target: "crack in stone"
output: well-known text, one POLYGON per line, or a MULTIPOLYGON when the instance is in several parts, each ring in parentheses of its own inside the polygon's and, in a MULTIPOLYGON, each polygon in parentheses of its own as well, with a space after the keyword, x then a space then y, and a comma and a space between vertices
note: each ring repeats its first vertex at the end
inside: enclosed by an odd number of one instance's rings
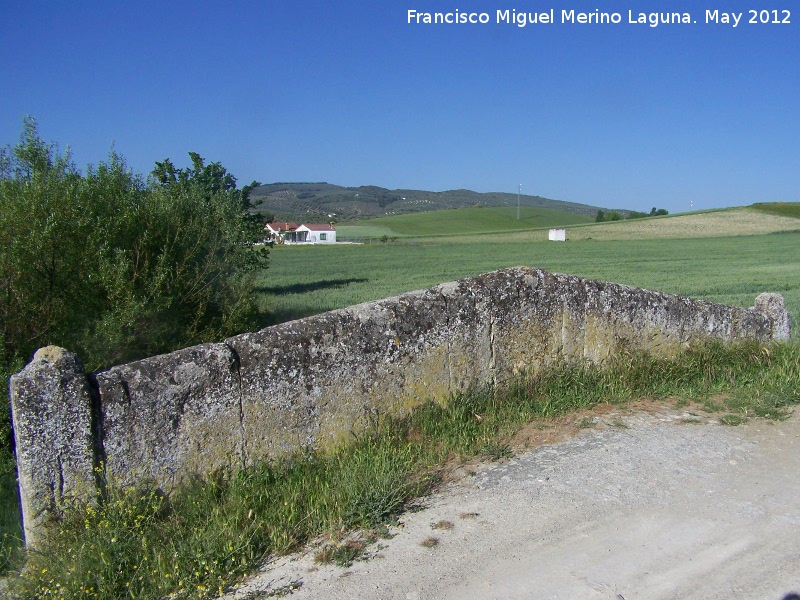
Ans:
MULTIPOLYGON (((451 359, 452 345, 452 341, 448 335, 445 340, 446 348, 445 356, 448 380, 447 390, 452 397, 456 392, 456 383, 454 380, 453 367, 451 359)), ((451 323, 448 299, 446 294, 440 291, 439 294, 444 304, 444 313, 446 317, 446 330, 450 331, 451 323)))
POLYGON ((57 457, 58 473, 58 480, 57 497, 55 500, 55 506, 58 507, 61 501, 64 497, 64 469, 62 457, 62 453, 58 453, 57 457))
MULTIPOLYGON (((93 477, 99 500, 104 500, 107 496, 105 471, 106 459, 106 454, 104 442, 105 435, 104 426, 104 415, 102 405, 102 399, 95 373, 88 373, 86 377, 86 386, 88 390, 90 399, 90 427, 92 442, 92 455, 93 477)), ((129 406, 131 399, 127 384, 123 381, 123 386, 129 406)))
POLYGON ((224 345, 229 349, 233 357, 233 364, 236 374, 238 382, 238 395, 239 423, 241 442, 240 459, 242 468, 247 467, 247 439, 244 424, 243 393, 243 384, 241 372, 241 363, 239 355, 235 348, 230 344, 224 341, 224 345))
POLYGON ((496 329, 494 312, 490 302, 489 311, 489 338, 490 352, 489 369, 490 379, 493 385, 497 385, 496 362, 496 348, 495 335, 496 329))

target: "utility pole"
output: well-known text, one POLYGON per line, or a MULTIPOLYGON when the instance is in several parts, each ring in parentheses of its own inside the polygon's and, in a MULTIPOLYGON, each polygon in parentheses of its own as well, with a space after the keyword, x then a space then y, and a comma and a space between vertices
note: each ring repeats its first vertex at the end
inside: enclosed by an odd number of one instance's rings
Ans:
POLYGON ((521 188, 521 184, 519 184, 518 191, 518 195, 517 214, 517 219, 519 222, 520 218, 520 198, 521 188))

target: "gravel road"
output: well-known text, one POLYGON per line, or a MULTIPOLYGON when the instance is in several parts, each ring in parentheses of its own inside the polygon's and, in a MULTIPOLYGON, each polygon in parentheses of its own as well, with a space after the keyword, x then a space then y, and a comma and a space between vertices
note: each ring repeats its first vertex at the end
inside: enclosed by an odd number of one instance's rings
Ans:
POLYGON ((277 560, 225 598, 253 600, 291 591, 291 599, 605 599, 620 600, 715 599, 780 600, 788 591, 800 591, 800 410, 784 422, 753 420, 737 427, 725 427, 705 418, 701 423, 676 408, 657 405, 650 411, 609 413, 596 417, 596 426, 584 429, 569 440, 528 451, 509 460, 478 466, 474 473, 425 500, 423 510, 405 514, 393 538, 370 546, 373 559, 355 562, 350 568, 314 564, 314 550, 277 560))

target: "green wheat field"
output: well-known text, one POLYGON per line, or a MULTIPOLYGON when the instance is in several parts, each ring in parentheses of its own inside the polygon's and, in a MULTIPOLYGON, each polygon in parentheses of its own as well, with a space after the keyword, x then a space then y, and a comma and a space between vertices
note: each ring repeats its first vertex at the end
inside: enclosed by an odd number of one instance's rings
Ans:
MULTIPOLYGON (((795 323, 800 314, 800 212, 795 204, 774 204, 694 214, 596 224, 559 223, 549 216, 542 228, 513 229, 516 218, 504 220, 510 228, 482 234, 466 230, 460 217, 447 223, 446 215, 460 213, 487 215, 496 209, 465 209, 392 217, 364 223, 363 244, 276 247, 271 254, 270 267, 256 285, 267 325, 423 288, 511 266, 526 266, 698 298, 743 307, 751 306, 758 293, 769 291, 782 293, 795 323), (437 234, 410 236, 412 216, 421 222, 436 221, 437 234), (548 242, 548 226, 565 225, 567 242, 548 242), (382 231, 386 241, 371 237, 382 231)), ((500 212, 499 218, 486 219, 494 228, 506 215, 500 212)), ((349 236, 355 230, 360 226, 346 227, 349 236)))

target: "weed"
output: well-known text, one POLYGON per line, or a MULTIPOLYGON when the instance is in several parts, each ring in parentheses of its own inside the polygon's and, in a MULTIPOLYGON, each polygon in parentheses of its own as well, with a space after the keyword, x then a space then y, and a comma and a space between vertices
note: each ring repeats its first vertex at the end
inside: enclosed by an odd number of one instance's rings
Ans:
POLYGON ((473 519, 478 517, 480 513, 474 512, 463 512, 458 516, 462 519, 473 519))
POLYGON ((302 580, 294 580, 288 584, 278 587, 266 594, 265 598, 278 598, 287 596, 292 594, 301 588, 303 584, 302 580))
POLYGON ((627 429, 628 425, 621 419, 620 418, 616 418, 609 422, 608 424, 614 427, 623 429, 627 429))
POLYGON ((321 564, 333 563, 340 567, 346 568, 352 566, 353 562, 365 558, 365 552, 368 544, 362 540, 348 540, 341 544, 333 546, 327 546, 314 555, 314 562, 321 564))
POLYGON ((746 418, 742 416, 733 414, 728 414, 721 416, 719 420, 721 424, 729 426, 737 426, 745 422, 746 418))
POLYGON ((725 405, 729 410, 740 413, 745 417, 751 416, 776 420, 785 420, 790 414, 789 405, 795 402, 784 394, 757 389, 745 391, 737 391, 726 399, 725 405))
POLYGON ((596 420, 592 417, 584 416, 575 423, 578 428, 591 428, 596 424, 596 420))
POLYGON ((389 523, 379 523, 370 531, 368 540, 370 544, 378 539, 382 539, 386 540, 391 539, 397 535, 391 531, 389 527, 392 526, 398 527, 399 523, 396 518, 392 518, 389 523))
POLYGON ((257 590, 246 592, 241 598, 241 600, 264 600, 268 598, 281 598, 292 594, 303 586, 303 580, 293 580, 287 584, 277 587, 264 590, 257 590))
POLYGON ((715 413, 724 410, 724 406, 722 404, 713 401, 709 399, 707 399, 702 402, 702 410, 708 413, 715 413))
POLYGON ((481 449, 481 454, 489 458, 493 461, 497 461, 503 459, 510 458, 514 455, 509 445, 494 441, 491 442, 487 442, 481 449))
POLYGON ((335 553, 336 547, 335 545, 326 545, 315 553, 313 559, 315 563, 320 564, 328 564, 333 562, 335 553))
POLYGON ((431 528, 434 529, 449 530, 454 528, 454 523, 450 521, 446 520, 441 520, 431 524, 431 528))
POLYGON ((439 543, 439 539, 433 536, 429 536, 422 541, 420 545, 426 548, 432 548, 436 547, 439 543))

